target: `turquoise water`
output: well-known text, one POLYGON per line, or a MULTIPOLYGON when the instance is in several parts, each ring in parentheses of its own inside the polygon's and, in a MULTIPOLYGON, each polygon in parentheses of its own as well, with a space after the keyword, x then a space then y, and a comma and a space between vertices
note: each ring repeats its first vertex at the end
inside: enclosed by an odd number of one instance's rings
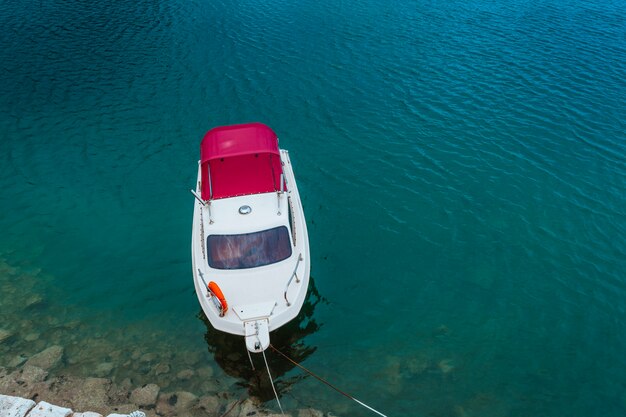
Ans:
MULTIPOLYGON (((192 284, 190 250, 192 199, 201 135, 213 126, 259 120, 273 127, 291 156, 308 221, 316 295, 293 340, 283 335, 306 366, 390 416, 618 416, 626 414, 626 27, 625 1, 350 1, 146 1, 88 2, 63 0, 41 2, 4 0, 0 9, 0 231, 2 326, 14 332, 37 331, 39 347, 60 339, 58 322, 79 321, 73 336, 108 340, 125 351, 157 349, 182 353, 172 363, 196 354, 196 361, 212 364, 228 391, 255 389, 245 355, 226 365, 221 359, 230 345, 216 340, 201 319, 192 284), (29 310, 21 310, 10 301, 35 294, 44 299, 29 310)), ((311 406, 340 415, 372 415, 296 369, 277 370, 286 409, 311 406)), ((69 345, 65 371, 88 373, 92 362, 75 359, 69 345)), ((6 359, 29 346, 18 338, 1 352, 6 359)), ((89 360, 110 359, 107 346, 93 350, 89 360)), ((121 379, 128 371, 120 360, 112 377, 121 379)), ((199 381, 189 391, 203 390, 199 381)))

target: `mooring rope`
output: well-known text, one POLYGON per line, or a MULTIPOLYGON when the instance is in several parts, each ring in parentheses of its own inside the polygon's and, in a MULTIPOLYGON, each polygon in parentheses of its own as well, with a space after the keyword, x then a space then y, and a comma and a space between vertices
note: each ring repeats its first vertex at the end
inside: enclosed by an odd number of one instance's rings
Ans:
MULTIPOLYGON (((383 417, 388 417, 382 413, 362 402, 357 399, 349 394, 341 390, 330 383, 321 377, 317 375, 289 357, 270 344, 269 347, 277 353, 284 357, 288 361, 300 368, 312 376, 328 386, 346 397, 354 401, 360 405, 379 415, 383 417)), ((268 370, 269 373, 269 367, 268 370)))
POLYGON ((242 402, 242 400, 238 400, 234 402, 233 403, 227 411, 219 417, 226 417, 234 408, 236 406, 242 402))
POLYGON ((266 357, 264 349, 262 352, 266 367, 271 385, 277 401, 280 410, 282 415, 284 416, 284 412, 278 396, 277 392, 275 388, 266 357))

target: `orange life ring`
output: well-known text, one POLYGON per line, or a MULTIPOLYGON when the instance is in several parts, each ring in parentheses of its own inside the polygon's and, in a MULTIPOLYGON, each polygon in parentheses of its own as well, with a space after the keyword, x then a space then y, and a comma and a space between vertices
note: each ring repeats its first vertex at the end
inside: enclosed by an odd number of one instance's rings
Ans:
POLYGON ((225 315, 228 309, 228 305, 222 292, 220 288, 217 283, 211 281, 208 285, 208 289, 211 294, 214 298, 213 299, 215 304, 219 311, 221 318, 225 315))

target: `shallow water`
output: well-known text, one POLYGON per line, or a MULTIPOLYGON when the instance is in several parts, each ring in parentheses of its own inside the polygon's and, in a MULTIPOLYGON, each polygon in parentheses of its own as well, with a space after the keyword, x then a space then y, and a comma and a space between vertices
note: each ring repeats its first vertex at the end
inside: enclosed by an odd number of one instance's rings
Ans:
MULTIPOLYGON (((192 283, 190 259, 192 196, 200 138, 212 126, 259 120, 273 127, 291 156, 307 216, 316 291, 293 339, 281 336, 305 365, 388 415, 486 416, 617 416, 626 413, 626 210, 626 25, 624 1, 402 1, 398 2, 264 1, 147 1, 89 2, 60 0, 52 2, 7 1, 0 10, 0 164, 0 248, 1 326, 15 335, 0 345, 2 359, 33 353, 54 342, 66 345, 66 371, 86 375, 103 362, 113 362, 112 378, 159 382, 197 393, 208 390, 245 394, 244 386, 267 399, 267 386, 259 392, 242 350, 228 359, 229 341, 217 341, 201 318, 192 283), (211 387, 203 377, 175 379, 179 370, 210 367, 211 387), (156 376, 157 363, 171 364, 170 372, 156 376)), ((287 409, 311 405, 339 415, 371 415, 297 370, 284 369, 278 383, 287 409)))

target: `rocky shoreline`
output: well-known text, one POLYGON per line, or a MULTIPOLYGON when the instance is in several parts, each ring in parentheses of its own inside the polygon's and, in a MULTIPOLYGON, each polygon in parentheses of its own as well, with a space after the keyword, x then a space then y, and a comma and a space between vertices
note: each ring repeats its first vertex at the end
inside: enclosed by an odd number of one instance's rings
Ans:
MULTIPOLYGON (((53 302, 55 288, 48 285, 49 277, 39 269, 27 263, 11 264, 0 254, 0 349, 0 394, 55 404, 79 412, 95 412, 102 415, 125 414, 140 409, 149 417, 244 416, 272 416, 278 410, 268 410, 261 399, 242 388, 242 378, 230 376, 217 364, 213 353, 209 352, 201 334, 195 334, 184 340, 146 322, 124 323, 119 326, 110 325, 111 318, 102 314, 89 321, 76 317, 70 307, 53 302)), ((290 409, 293 417, 324 416, 321 412, 311 409, 290 409)), ((244 356, 229 352, 243 368, 250 366, 244 356)))
MULTIPOLYGON (((133 387, 129 379, 118 384, 108 378, 89 377, 85 378, 68 375, 53 376, 48 372, 62 360, 64 350, 59 346, 51 346, 15 367, 0 367, 0 394, 32 400, 32 406, 37 402, 53 403, 70 411, 98 413, 93 415, 127 415, 136 410, 142 410, 148 417, 203 416, 230 416, 234 417, 255 416, 280 416, 281 414, 265 409, 259 401, 253 397, 234 399, 227 393, 215 393, 198 396, 186 391, 166 391, 154 383, 133 387)), ((311 409, 296 410, 295 417, 324 417, 323 412, 311 409)), ((0 415, 4 416, 0 408, 0 415)))

